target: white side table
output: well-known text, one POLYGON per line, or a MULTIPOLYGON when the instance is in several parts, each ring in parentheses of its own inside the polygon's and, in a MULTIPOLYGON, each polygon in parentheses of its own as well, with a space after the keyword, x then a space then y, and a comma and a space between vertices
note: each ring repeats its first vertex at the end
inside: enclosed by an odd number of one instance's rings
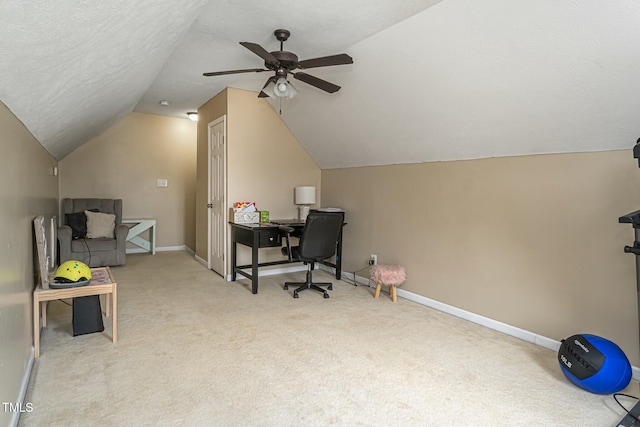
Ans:
POLYGON ((137 224, 130 228, 126 240, 150 252, 155 255, 156 250, 155 246, 156 240, 156 219, 123 219, 122 224, 137 224), (150 240, 145 240, 139 235, 150 228, 150 240))

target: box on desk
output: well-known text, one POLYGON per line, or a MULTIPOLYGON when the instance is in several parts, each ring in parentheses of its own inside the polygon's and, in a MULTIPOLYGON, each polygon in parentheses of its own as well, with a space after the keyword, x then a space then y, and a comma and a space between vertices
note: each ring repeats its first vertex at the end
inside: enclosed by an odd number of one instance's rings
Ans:
POLYGON ((260 222, 260 212, 238 212, 234 211, 234 208, 230 208, 230 218, 232 222, 240 224, 247 223, 256 223, 260 222))

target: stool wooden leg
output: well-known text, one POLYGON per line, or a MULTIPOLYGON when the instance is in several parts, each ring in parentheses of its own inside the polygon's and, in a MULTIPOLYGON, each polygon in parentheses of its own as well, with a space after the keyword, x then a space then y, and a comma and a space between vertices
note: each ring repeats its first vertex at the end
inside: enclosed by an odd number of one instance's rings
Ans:
POLYGON ((47 325, 47 309, 48 301, 42 301, 41 304, 41 311, 40 309, 42 320, 42 326, 44 329, 47 325))
POLYGON ((382 284, 378 282, 377 285, 374 297, 376 300, 379 296, 381 291, 382 284))
POLYGON ((398 301, 397 300, 396 285, 390 285, 390 291, 393 303, 394 302, 398 301))

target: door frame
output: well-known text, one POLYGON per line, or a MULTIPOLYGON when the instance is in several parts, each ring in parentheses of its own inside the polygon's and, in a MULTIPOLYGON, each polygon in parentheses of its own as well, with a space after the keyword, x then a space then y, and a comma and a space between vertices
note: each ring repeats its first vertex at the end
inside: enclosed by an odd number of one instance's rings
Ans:
MULTIPOLYGON (((223 203, 227 200, 227 184, 226 180, 227 174, 227 148, 226 115, 222 115, 207 124, 207 151, 208 175, 207 186, 208 190, 207 197, 207 215, 208 231, 207 238, 208 242, 207 247, 207 268, 212 270, 212 240, 211 236, 212 232, 212 217, 211 213, 212 207, 210 207, 212 199, 212 179, 211 144, 212 128, 223 122, 223 136, 224 140, 223 161, 224 166, 223 203)), ((227 230, 224 226, 227 222, 227 209, 223 207, 222 211, 223 233, 223 266, 222 277, 227 278, 227 230)))

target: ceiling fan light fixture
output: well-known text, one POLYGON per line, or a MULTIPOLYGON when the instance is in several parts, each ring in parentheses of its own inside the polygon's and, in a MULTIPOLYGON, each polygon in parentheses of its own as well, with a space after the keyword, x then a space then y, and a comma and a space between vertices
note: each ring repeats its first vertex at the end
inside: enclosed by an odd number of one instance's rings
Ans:
POLYGON ((298 94, 298 90, 289 82, 288 81, 288 86, 289 94, 287 98, 287 99, 291 99, 292 98, 298 94))
POLYGON ((293 85, 284 78, 280 78, 275 82, 271 81, 269 84, 262 89, 262 92, 272 98, 279 98, 290 99, 299 93, 298 92, 293 85))
POLYGON ((328 93, 336 93, 341 87, 317 77, 301 72, 292 73, 296 69, 307 70, 305 69, 340 65, 353 64, 353 59, 345 53, 308 59, 300 61, 295 53, 284 50, 283 43, 290 37, 290 31, 283 29, 274 30, 274 35, 280 43, 280 51, 269 52, 259 44, 248 42, 240 42, 240 44, 261 58, 264 62, 264 68, 241 69, 203 73, 204 76, 218 76, 243 73, 272 71, 276 74, 269 78, 258 95, 259 98, 269 97, 290 99, 294 97, 298 92, 287 79, 287 75, 293 75, 294 78, 328 93))
POLYGON ((276 96, 274 91, 275 83, 272 81, 271 81, 262 89, 262 93, 266 94, 268 97, 275 98, 276 96))
POLYGON ((284 78, 280 78, 277 82, 275 88, 275 94, 280 97, 285 97, 287 93, 288 86, 287 82, 284 78))
POLYGON ((293 86, 293 85, 284 78, 279 78, 275 84, 273 89, 275 96, 281 98, 290 99, 294 97, 298 92, 293 86))

